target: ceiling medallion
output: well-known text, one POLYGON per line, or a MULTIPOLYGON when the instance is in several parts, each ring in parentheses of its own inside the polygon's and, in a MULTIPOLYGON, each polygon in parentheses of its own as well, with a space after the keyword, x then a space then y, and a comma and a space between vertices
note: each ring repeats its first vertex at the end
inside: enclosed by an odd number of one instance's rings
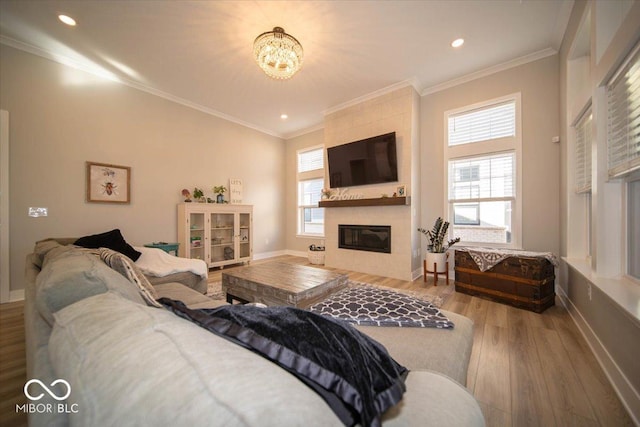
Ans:
POLYGON ((300 69, 303 59, 303 49, 301 45, 293 36, 286 34, 283 28, 279 27, 274 27, 273 31, 263 33, 256 38, 254 42, 254 56, 258 65, 268 76, 277 79, 289 79, 300 69))

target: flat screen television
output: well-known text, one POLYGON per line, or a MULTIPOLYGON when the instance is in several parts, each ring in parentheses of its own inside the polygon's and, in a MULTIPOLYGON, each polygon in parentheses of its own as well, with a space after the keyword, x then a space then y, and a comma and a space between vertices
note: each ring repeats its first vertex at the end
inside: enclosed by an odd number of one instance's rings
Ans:
POLYGON ((330 187, 334 188, 393 182, 398 181, 397 165, 396 136, 395 132, 385 134, 333 147, 327 148, 330 187))

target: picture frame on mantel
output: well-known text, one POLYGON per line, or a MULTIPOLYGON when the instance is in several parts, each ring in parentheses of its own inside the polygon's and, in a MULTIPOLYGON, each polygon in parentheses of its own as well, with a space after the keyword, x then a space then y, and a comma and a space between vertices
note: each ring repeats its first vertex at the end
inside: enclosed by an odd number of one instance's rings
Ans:
POLYGON ((86 161, 86 201, 93 203, 105 203, 130 204, 130 186, 131 168, 127 166, 122 166, 110 164, 86 161))
POLYGON ((404 185, 399 185, 398 187, 397 185, 396 196, 399 197, 405 197, 406 195, 406 186, 404 185))

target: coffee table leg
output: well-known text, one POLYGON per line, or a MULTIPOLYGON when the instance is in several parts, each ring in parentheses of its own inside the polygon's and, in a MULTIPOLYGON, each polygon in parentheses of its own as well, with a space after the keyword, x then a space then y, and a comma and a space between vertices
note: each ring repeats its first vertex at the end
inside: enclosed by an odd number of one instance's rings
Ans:
POLYGON ((227 303, 232 304, 233 304, 233 300, 235 300, 242 304, 246 304, 252 302, 247 300, 233 295, 229 293, 226 294, 226 299, 227 303))

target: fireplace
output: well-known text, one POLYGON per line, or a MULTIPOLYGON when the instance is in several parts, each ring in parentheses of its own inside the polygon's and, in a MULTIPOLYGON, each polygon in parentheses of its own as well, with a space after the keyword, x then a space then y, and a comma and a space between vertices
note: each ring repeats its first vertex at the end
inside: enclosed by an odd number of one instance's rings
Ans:
POLYGON ((338 244, 338 248, 385 253, 391 253, 391 226, 357 225, 338 225, 339 233, 338 244))

